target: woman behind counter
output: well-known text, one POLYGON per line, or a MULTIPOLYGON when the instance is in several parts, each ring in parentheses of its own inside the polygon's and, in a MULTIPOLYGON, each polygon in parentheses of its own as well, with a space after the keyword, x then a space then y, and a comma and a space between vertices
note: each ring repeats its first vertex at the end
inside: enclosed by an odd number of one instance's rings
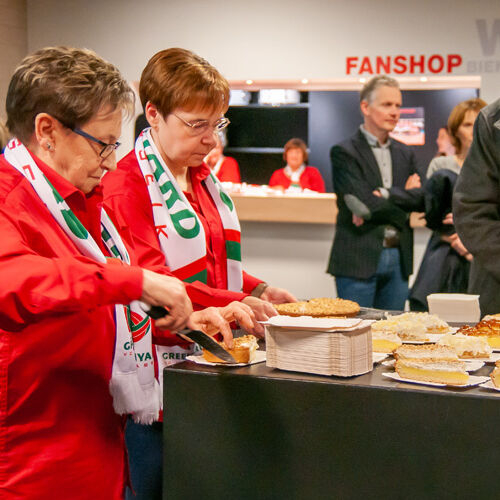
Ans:
POLYGON ((460 240, 454 228, 452 218, 452 200, 453 190, 472 142, 474 123, 479 112, 487 103, 481 99, 475 98, 460 103, 452 109, 448 121, 448 131, 453 145, 456 151, 454 155, 437 157, 432 160, 427 171, 427 181, 424 188, 425 204, 425 218, 428 226, 433 232, 428 244, 417 276, 409 298, 411 310, 428 311, 427 296, 432 293, 467 293, 471 256, 460 240))
POLYGON ((316 167, 304 165, 308 159, 307 147, 304 141, 298 138, 292 138, 285 144, 284 149, 283 158, 286 163, 285 167, 275 171, 272 175, 268 185, 271 187, 301 191, 307 189, 321 193, 325 193, 325 184, 319 171, 316 167))
MULTIPOLYGON (((243 271, 240 246, 240 227, 234 204, 203 160, 216 144, 216 135, 228 125, 229 120, 223 116, 228 107, 229 85, 219 72, 205 60, 188 50, 172 48, 157 53, 150 59, 142 73, 139 88, 140 97, 150 128, 143 131, 137 139, 134 150, 121 160, 116 171, 106 175, 103 181, 106 203, 113 207, 120 223, 130 228, 139 262, 143 267, 165 266, 186 283, 186 288, 194 306, 224 305, 231 301, 239 301, 251 308, 257 320, 264 320, 277 313, 270 302, 292 302, 296 299, 287 291, 267 284, 243 271)), ((126 498, 151 500, 162 497, 162 428, 160 422, 147 426, 128 421, 126 433, 134 494, 128 490, 126 498)), ((157 347, 167 355, 171 353, 190 354, 192 347, 176 339, 157 347)), ((262 333, 264 327, 256 322, 255 333, 262 333)))
POLYGON ((223 151, 225 146, 226 138, 223 129, 223 131, 215 135, 216 145, 209 153, 204 160, 207 165, 211 169, 213 174, 222 182, 241 183, 241 179, 239 166, 235 158, 224 156, 223 151))

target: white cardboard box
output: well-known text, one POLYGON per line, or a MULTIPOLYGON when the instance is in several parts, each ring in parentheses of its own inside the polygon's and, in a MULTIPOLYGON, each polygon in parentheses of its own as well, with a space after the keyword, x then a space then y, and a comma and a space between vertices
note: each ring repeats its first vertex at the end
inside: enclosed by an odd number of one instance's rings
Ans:
POLYGON ((429 312, 438 316, 445 321, 449 322, 464 323, 477 323, 480 319, 479 295, 452 293, 435 293, 427 296, 429 308, 429 312))

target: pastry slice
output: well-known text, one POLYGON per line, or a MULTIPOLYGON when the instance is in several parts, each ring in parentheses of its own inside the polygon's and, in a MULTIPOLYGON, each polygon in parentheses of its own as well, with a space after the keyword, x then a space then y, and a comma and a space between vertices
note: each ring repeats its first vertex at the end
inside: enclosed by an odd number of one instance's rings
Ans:
POLYGON ((484 358, 488 359, 492 353, 492 349, 485 337, 470 336, 457 333, 456 335, 448 334, 441 338, 437 343, 439 345, 452 347, 456 352, 459 358, 463 359, 484 358))
MULTIPOLYGON (((221 346, 229 352, 238 363, 249 363, 255 359, 255 354, 258 348, 258 345, 256 337, 252 335, 245 335, 245 336, 234 338, 234 345, 232 349, 227 349, 226 345, 222 342, 219 342, 221 346)), ((215 363, 226 363, 207 350, 203 349, 203 356, 207 361, 215 363)))

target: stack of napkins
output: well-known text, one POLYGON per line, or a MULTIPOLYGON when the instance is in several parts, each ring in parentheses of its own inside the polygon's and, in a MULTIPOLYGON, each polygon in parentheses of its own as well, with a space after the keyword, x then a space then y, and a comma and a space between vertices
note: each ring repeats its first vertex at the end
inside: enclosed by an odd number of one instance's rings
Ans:
POLYGON ((373 369, 372 354, 371 321, 354 318, 345 319, 335 318, 316 318, 305 316, 298 317, 280 316, 275 316, 266 321, 266 364, 271 367, 286 370, 326 375, 351 376, 366 373, 373 369))

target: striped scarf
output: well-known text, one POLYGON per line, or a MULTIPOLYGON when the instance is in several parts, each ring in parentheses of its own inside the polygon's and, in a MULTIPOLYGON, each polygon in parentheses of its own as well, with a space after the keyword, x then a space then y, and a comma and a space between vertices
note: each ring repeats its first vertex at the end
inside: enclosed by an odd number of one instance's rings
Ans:
MULTIPOLYGON (((119 414, 132 414, 135 421, 141 423, 150 423, 158 418, 158 414, 161 407, 161 394, 159 385, 155 377, 152 356, 152 342, 151 321, 144 313, 137 300, 127 305, 115 305, 115 348, 110 386, 115 411, 119 414)), ((90 234, 39 168, 24 145, 15 138, 9 142, 4 153, 5 159, 29 181, 36 193, 62 229, 82 254, 102 263, 106 263, 106 257, 90 234)), ((117 230, 104 210, 101 211, 101 239, 111 255, 130 265, 130 257, 117 230)))
MULTIPOLYGON (((135 152, 148 189, 153 211, 154 221, 161 248, 165 256, 165 263, 179 279, 190 283, 194 281, 207 282, 206 242, 204 228, 198 217, 156 148, 152 138, 150 129, 146 129, 138 137, 135 146, 135 152)), ((241 260, 241 238, 239 222, 233 202, 223 189, 216 177, 212 173, 203 181, 216 206, 224 229, 227 269, 227 289, 241 292, 243 283, 241 260)))

